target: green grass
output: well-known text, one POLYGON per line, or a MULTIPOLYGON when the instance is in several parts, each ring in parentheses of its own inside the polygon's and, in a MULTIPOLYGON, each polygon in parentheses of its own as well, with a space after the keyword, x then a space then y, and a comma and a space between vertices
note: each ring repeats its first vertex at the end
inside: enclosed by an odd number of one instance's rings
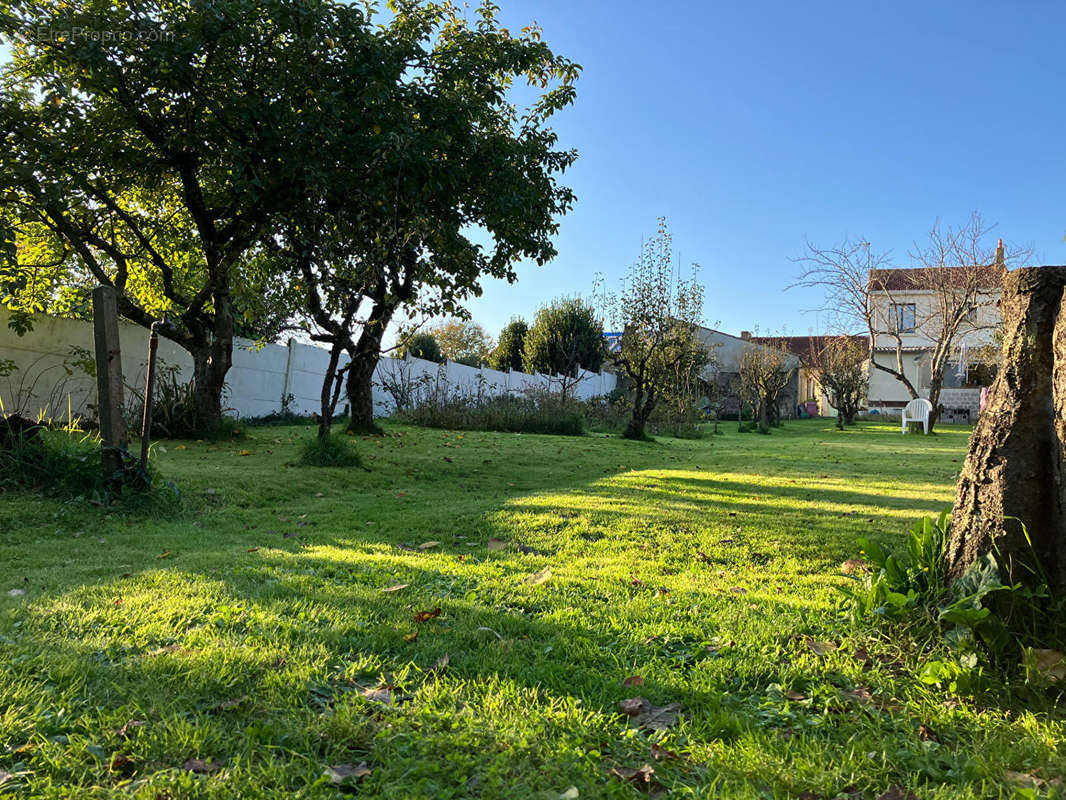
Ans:
POLYGON ((326 767, 366 762, 372 771, 355 790, 359 796, 401 798, 554 798, 574 786, 582 798, 637 797, 636 789, 609 777, 611 768, 651 765, 670 797, 831 797, 858 789, 871 799, 897 784, 924 798, 1013 796, 1011 773, 1066 774, 1063 717, 1000 707, 992 700, 949 699, 913 678, 922 655, 885 637, 849 630, 836 610, 841 561, 854 555, 858 535, 898 548, 912 519, 948 505, 969 430, 941 425, 937 437, 900 436, 891 425, 866 424, 842 433, 815 419, 759 436, 737 434, 655 442, 445 431, 386 425, 387 436, 355 441, 368 471, 298 466, 308 427, 250 429, 240 443, 163 443, 158 468, 182 488, 186 510, 170 518, 128 516, 26 494, 0 494, 0 771, 10 774, 0 790, 27 797, 248 798, 337 797, 326 767), (656 705, 680 703, 681 721, 667 731, 648 735, 619 713, 618 702, 640 694, 656 705), (189 759, 213 760, 222 768, 209 776, 182 771, 189 759), (821 656, 804 644, 803 636, 840 645, 821 656), (416 623, 415 614, 440 608, 440 616, 416 623), (656 761, 652 743, 678 755, 656 761), (525 582, 548 567, 548 581, 525 582), (868 688, 873 703, 851 693, 868 688), (622 686, 634 674, 644 685, 622 686))

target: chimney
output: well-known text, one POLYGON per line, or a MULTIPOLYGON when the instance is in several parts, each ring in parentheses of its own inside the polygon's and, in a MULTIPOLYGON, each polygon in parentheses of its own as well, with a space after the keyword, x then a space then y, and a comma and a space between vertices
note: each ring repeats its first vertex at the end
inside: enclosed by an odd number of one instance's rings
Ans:
POLYGON ((740 338, 746 341, 750 341, 752 337, 752 333, 749 331, 741 331, 740 338))
POLYGON ((1005 250, 1002 239, 999 237, 995 258, 994 266, 998 269, 1003 270, 1006 268, 1005 261, 1005 250))

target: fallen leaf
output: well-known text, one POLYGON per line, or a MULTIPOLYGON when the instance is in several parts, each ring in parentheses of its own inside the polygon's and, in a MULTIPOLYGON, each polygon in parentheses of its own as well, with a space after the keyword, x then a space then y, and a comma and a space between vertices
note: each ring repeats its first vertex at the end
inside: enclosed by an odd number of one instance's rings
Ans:
POLYGON ((863 574, 869 571, 869 567, 864 559, 858 557, 848 559, 841 564, 841 571, 845 574, 863 574))
POLYGON ((540 585, 548 581, 552 577, 552 573, 550 567, 545 567, 545 568, 525 578, 523 581, 526 585, 535 586, 540 585))
POLYGON ((508 543, 506 541, 496 538, 492 538, 488 540, 487 547, 490 550, 494 550, 496 551, 506 549, 508 543))
POLYGON ((877 797, 877 800, 918 800, 918 797, 906 789, 893 785, 885 792, 877 797))
POLYGON ((421 611, 416 613, 414 618, 416 622, 423 622, 440 616, 442 612, 441 608, 439 607, 429 611, 421 611))
POLYGON ((696 551, 696 561, 704 563, 713 563, 713 559, 704 552, 702 551, 696 551))
POLYGON ((804 637, 804 644, 814 653, 819 656, 824 656, 829 652, 837 649, 837 645, 831 642, 814 640, 809 637, 804 637))
POLYGON ((203 775, 208 775, 216 773, 221 769, 221 765, 213 761, 205 761, 201 759, 191 759, 182 764, 182 769, 185 771, 203 775))
POLYGON ((131 732, 136 729, 145 726, 146 722, 143 720, 130 720, 125 723, 115 732, 117 736, 123 739, 127 739, 130 738, 131 732))
POLYGON ((16 777, 12 774, 7 772, 0 768, 0 785, 2 785, 8 781, 13 779, 16 777))
POLYGON ((417 631, 403 636, 403 640, 406 644, 412 642, 416 640, 418 636, 418 632, 417 631))
POLYGON ((570 786, 557 796, 557 800, 577 800, 580 796, 580 792, 576 786, 570 786))
POLYGON ((922 741, 927 741, 940 742, 939 738, 933 730, 926 724, 923 723, 918 725, 918 738, 922 741))
POLYGON ((747 594, 747 589, 740 587, 732 587, 729 591, 733 593, 740 594, 747 594))
POLYGON ((134 761, 125 755, 115 753, 112 757, 109 767, 110 772, 121 772, 126 770, 133 766, 134 761))
POLYGON ((794 690, 788 690, 784 695, 788 700, 797 701, 801 701, 807 699, 805 694, 794 690))
POLYGON ((1029 653, 1029 664, 1041 677, 1050 682, 1058 682, 1066 678, 1066 658, 1061 651, 1049 649, 1031 649, 1029 653))
POLYGON ((168 550, 164 550, 162 553, 157 556, 157 559, 164 559, 169 557, 173 554, 168 550))
POLYGON ((244 695, 237 698, 224 701, 211 708, 211 710, 217 712, 223 712, 231 710, 238 707, 250 699, 248 695, 244 695))
POLYGON ((258 552, 259 547, 252 547, 254 548, 249 548, 247 552, 251 553, 258 552))
POLYGON ((15 588, 8 591, 7 594, 10 597, 15 597, 22 596, 26 594, 26 590, 19 588, 15 588))
POLYGON ((417 550, 426 550, 434 548, 440 546, 440 542, 436 541, 429 541, 418 545, 417 550))
POLYGON ((358 764, 343 764, 327 767, 326 772, 329 777, 331 782, 336 786, 340 787, 357 785, 366 777, 372 774, 372 770, 365 761, 358 764))
POLYGON ((651 746, 651 755, 656 760, 678 760, 679 758, 678 753, 662 747, 657 743, 653 742, 651 746))
POLYGON ((628 784, 641 791, 649 793, 657 793, 662 789, 661 785, 654 781, 652 777, 654 770, 648 763, 639 768, 617 767, 610 769, 609 776, 628 784))
POLYGON ((862 647, 858 647, 854 652, 854 658, 858 661, 864 664, 868 664, 870 662, 870 658, 868 653, 866 649, 862 647))
POLYGON ((238 455, 243 457, 252 455, 252 451, 248 450, 242 450, 240 451, 239 451, 238 455))
POLYGON ((448 654, 444 654, 436 661, 429 671, 431 673, 439 673, 444 671, 450 663, 450 657, 448 654))
POLYGON ((400 584, 396 584, 382 589, 383 592, 390 593, 399 591, 408 587, 410 585, 406 583, 402 583, 400 584))
POLYGON ((625 687, 634 687, 644 685, 644 678, 638 675, 634 675, 628 677, 623 680, 622 685, 625 687))
POLYGON ((634 719, 638 726, 651 730, 666 730, 677 723, 681 706, 677 703, 671 703, 661 707, 655 706, 645 698, 639 696, 634 698, 621 701, 619 705, 621 711, 634 719))

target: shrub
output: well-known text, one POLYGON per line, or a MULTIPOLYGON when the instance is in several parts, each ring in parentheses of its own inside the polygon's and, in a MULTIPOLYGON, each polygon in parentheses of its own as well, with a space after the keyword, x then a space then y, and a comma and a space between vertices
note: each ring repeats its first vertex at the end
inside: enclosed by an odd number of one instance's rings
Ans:
POLYGON ((122 462, 118 471, 109 476, 104 476, 101 465, 99 436, 72 429, 50 430, 44 427, 29 434, 21 433, 6 437, 0 448, 0 487, 7 489, 26 489, 68 499, 85 499, 97 505, 107 506, 127 502, 139 508, 161 508, 173 510, 180 502, 180 493, 173 484, 162 482, 152 465, 142 470, 139 459, 127 451, 121 451, 122 462))
POLYGON ((603 329, 592 307, 583 303, 580 299, 559 299, 538 310, 533 323, 524 336, 523 347, 523 362, 525 372, 576 376, 580 367, 596 373, 600 368, 604 360, 603 329))
POLYGON ((546 392, 532 391, 516 396, 506 395, 489 398, 457 394, 452 396, 433 398, 398 415, 399 419, 418 426, 459 430, 475 430, 579 436, 585 434, 585 419, 581 403, 546 392))
POLYGON ((301 449, 300 462, 303 466, 326 467, 362 467, 363 463, 361 457, 355 450, 351 442, 339 436, 328 435, 324 437, 314 437, 305 442, 301 449))
POLYGON ((490 367, 498 371, 516 371, 521 372, 523 368, 522 358, 525 337, 528 331, 528 324, 521 317, 514 317, 501 332, 496 346, 489 358, 490 367))
MULTIPOLYGON (((214 440, 240 438, 241 434, 240 423, 231 417, 224 417, 220 420, 202 420, 195 402, 193 381, 185 382, 180 380, 180 369, 176 366, 161 366, 158 371, 153 394, 153 407, 151 433, 152 439, 209 439, 214 440)), ((144 397, 143 391, 127 386, 134 400, 127 412, 128 426, 131 431, 140 431, 142 426, 144 397)))

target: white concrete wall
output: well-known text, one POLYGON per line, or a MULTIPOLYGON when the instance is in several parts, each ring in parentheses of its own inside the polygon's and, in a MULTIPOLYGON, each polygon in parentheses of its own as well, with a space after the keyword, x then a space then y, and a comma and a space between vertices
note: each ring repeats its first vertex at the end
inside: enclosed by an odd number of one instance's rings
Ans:
MULTIPOLYGON (((92 323, 46 317, 36 317, 34 330, 20 338, 7 325, 8 313, 0 308, 0 361, 11 360, 19 368, 6 378, 0 376, 0 398, 8 411, 20 410, 27 414, 65 417, 69 405, 74 414, 95 417, 96 381, 76 368, 69 375, 72 345, 94 353, 92 323)), ((321 387, 330 356, 324 348, 291 340, 288 345, 270 344, 258 348, 253 341, 239 339, 234 342, 233 365, 228 373, 224 405, 232 416, 255 417, 281 411, 283 399, 288 396, 288 410, 305 416, 319 410, 321 387)), ((400 377, 418 386, 423 397, 431 390, 494 396, 534 388, 560 389, 560 378, 538 374, 506 373, 451 363, 439 364, 419 359, 402 360, 382 358, 375 373, 374 400, 376 414, 386 415, 396 410, 392 395, 383 388, 386 381, 400 377)), ((148 332, 140 326, 120 321, 123 370, 127 385, 142 392, 147 354, 148 332)), ((617 385, 614 374, 583 372, 572 393, 582 399, 608 394, 617 385)), ((178 367, 182 381, 191 379, 192 359, 185 350, 161 337, 158 350, 162 365, 178 367)))

